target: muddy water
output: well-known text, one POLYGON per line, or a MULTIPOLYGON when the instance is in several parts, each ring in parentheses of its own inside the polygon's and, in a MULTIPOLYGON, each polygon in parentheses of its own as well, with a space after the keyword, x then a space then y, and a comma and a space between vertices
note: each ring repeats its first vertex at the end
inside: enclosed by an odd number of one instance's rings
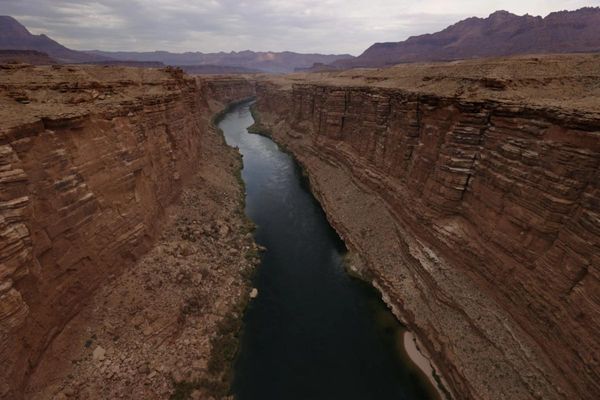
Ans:
POLYGON ((346 274, 343 263, 344 245, 329 224, 321 208, 310 192, 297 164, 270 139, 247 133, 246 128, 253 123, 247 103, 234 109, 220 123, 228 144, 239 148, 244 160, 242 177, 246 185, 246 213, 257 225, 255 240, 267 248, 254 281, 259 296, 251 302, 244 319, 245 326, 235 370, 233 391, 238 400, 304 400, 431 399, 436 397, 425 377, 397 350, 402 344, 403 331, 372 288, 346 274))

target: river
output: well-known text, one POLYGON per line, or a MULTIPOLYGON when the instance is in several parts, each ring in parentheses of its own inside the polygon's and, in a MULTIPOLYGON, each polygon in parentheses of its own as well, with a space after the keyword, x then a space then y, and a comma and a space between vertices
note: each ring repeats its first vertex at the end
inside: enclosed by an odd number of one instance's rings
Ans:
POLYGON ((238 148, 243 156, 242 177, 246 186, 246 214, 257 226, 254 239, 266 249, 253 281, 259 295, 251 301, 246 311, 240 349, 235 366, 233 392, 238 400, 339 400, 435 399, 436 395, 423 374, 402 355, 403 329, 380 299, 377 292, 367 284, 349 276, 344 269, 344 244, 329 224, 322 209, 311 193, 297 163, 268 138, 247 132, 246 128, 253 123, 248 102, 234 108, 219 123, 228 144, 238 148))

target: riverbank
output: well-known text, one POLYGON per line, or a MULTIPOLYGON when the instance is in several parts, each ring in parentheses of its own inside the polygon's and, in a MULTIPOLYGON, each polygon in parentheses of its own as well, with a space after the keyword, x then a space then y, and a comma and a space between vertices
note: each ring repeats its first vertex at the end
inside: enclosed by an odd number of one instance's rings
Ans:
POLYGON ((242 166, 239 153, 227 146, 214 123, 219 118, 214 118, 211 131, 204 136, 198 171, 186 186, 178 202, 166 210, 165 226, 156 244, 139 262, 119 275, 114 276, 94 295, 51 344, 29 381, 25 396, 29 399, 57 399, 76 398, 95 399, 118 398, 145 399, 222 399, 228 396, 233 359, 236 353, 243 312, 251 291, 250 278, 258 261, 258 250, 251 236, 252 226, 244 215, 244 190, 238 177, 242 166))
MULTIPOLYGON (((359 279, 374 289, 389 309, 398 323, 403 325, 401 329, 385 321, 386 328, 397 332, 401 332, 402 338, 398 351, 401 358, 412 365, 431 384, 432 396, 437 395, 439 399, 451 399, 452 395, 448 390, 448 385, 441 374, 440 369, 436 367, 431 356, 427 354, 425 348, 419 344, 418 337, 406 328, 406 321, 402 319, 401 315, 387 296, 381 294, 382 292, 365 267, 358 254, 350 252, 345 255, 345 266, 348 274, 354 278, 359 279)), ((302 169, 303 177, 307 180, 308 188, 324 208, 320 190, 312 185, 318 185, 311 176, 308 167, 297 157, 293 150, 289 149, 286 141, 277 141, 278 137, 274 137, 272 129, 261 121, 260 113, 256 107, 256 102, 249 107, 254 123, 248 129, 249 133, 260 135, 276 142, 280 148, 292 157, 302 169)), ((332 220, 324 207, 325 214, 334 229, 336 228, 335 221, 332 220)), ((343 232, 336 232, 343 238, 343 232)))

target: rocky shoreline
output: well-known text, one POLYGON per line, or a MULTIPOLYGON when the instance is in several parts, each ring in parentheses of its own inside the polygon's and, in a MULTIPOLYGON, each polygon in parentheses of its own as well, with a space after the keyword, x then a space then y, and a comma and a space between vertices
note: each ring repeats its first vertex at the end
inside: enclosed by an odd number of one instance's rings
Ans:
MULTIPOLYGON (((431 356, 425 347, 419 344, 419 338, 409 331, 405 331, 404 335, 410 335, 414 343, 410 348, 403 341, 403 354, 414 366, 420 370, 440 397, 444 399, 456 398, 447 390, 448 386, 431 356)), ((303 176, 307 177, 311 192, 324 209, 329 222, 343 240, 343 234, 330 219, 330 215, 325 207, 321 192, 318 188, 318 180, 311 178, 308 165, 303 164, 293 151, 287 147, 285 141, 278 142, 271 129, 261 122, 260 114, 255 103, 249 108, 256 123, 247 129, 251 133, 265 136, 274 141, 285 151, 293 157, 302 170, 303 176)), ((345 263, 348 274, 369 284, 381 295, 381 299, 400 322, 406 326, 407 322, 398 309, 373 278, 357 253, 350 252, 346 257, 345 263)), ((351 243, 344 243, 350 247, 351 243)))
MULTIPOLYGON (((441 374, 440 368, 436 366, 432 356, 427 353, 427 349, 421 344, 417 336, 409 331, 405 331, 404 336, 409 335, 414 342, 410 348, 406 344, 406 339, 403 343, 403 356, 426 377, 434 391, 443 399, 457 398, 447 390, 449 386, 441 374)), ((307 178, 311 192, 324 209, 329 222, 344 241, 343 231, 338 230, 338 226, 331 220, 324 203, 323 193, 318 188, 318 179, 312 178, 308 165, 303 164, 302 160, 297 158, 292 149, 288 148, 286 141, 277 141, 278 135, 274 136, 270 127, 262 123, 260 114, 255 103, 250 107, 255 123, 247 129, 251 133, 265 136, 276 142, 281 149, 291 155, 301 168, 303 176, 307 178)), ((381 296, 382 301, 386 304, 392 313, 404 326, 408 326, 406 319, 394 303, 373 278, 361 259, 360 255, 351 251, 346 257, 346 265, 347 273, 354 277, 363 281, 374 288, 381 296)), ((300 137, 288 131, 294 138, 300 137)), ((344 243, 348 246, 352 248, 352 243, 344 243)))

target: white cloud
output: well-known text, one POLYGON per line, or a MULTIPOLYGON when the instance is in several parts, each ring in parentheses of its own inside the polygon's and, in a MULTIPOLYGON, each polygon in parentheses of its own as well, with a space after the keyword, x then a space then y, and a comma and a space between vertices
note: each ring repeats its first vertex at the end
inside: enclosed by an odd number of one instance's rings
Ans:
POLYGON ((35 33, 45 33, 66 45, 77 49, 136 50, 205 51, 260 50, 338 53, 346 52, 358 54, 375 42, 403 40, 410 36, 437 31, 468 16, 486 16, 499 8, 519 14, 545 15, 552 11, 600 5, 600 0, 585 1, 573 0, 493 1, 473 0, 423 0, 418 2, 405 0, 278 0, 20 0, 0 0, 0 13, 15 16, 35 33))

